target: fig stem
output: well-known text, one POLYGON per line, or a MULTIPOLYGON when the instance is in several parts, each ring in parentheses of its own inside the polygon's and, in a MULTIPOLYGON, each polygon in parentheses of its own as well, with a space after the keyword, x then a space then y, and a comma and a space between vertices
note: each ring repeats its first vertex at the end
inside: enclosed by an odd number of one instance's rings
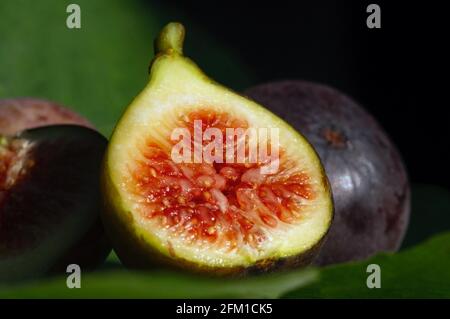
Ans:
POLYGON ((155 54, 164 53, 176 53, 182 56, 183 52, 183 45, 185 34, 185 30, 184 26, 180 23, 176 22, 171 22, 166 25, 162 30, 157 38, 155 42, 155 54))

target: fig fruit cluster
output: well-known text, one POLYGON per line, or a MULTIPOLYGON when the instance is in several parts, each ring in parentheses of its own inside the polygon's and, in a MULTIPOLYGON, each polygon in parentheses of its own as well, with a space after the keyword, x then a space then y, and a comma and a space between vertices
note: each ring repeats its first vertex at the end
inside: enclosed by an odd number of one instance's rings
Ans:
POLYGON ((83 117, 52 102, 28 98, 0 100, 0 281, 15 281, 35 278, 63 270, 71 263, 92 269, 102 263, 112 248, 125 266, 142 269, 163 266, 216 275, 243 275, 305 266, 313 263, 322 265, 366 258, 380 251, 394 251, 399 248, 408 223, 410 194, 407 175, 399 153, 375 119, 353 100, 333 88, 302 81, 274 82, 250 88, 241 95, 221 86, 204 74, 198 66, 183 54, 184 28, 180 23, 171 23, 164 27, 155 43, 155 56, 151 63, 148 83, 126 109, 108 141, 83 117), (185 158, 181 150, 202 149, 201 159, 209 152, 211 161, 185 158), (252 146, 258 151, 270 149, 271 157, 252 157, 252 146), (266 139, 252 141, 252 133, 267 129, 266 139), (185 140, 181 131, 200 138, 185 140), (276 160, 276 170, 265 170, 276 160), (177 160, 173 157, 174 149, 181 153, 177 160), (242 150, 243 160, 236 161, 242 150))

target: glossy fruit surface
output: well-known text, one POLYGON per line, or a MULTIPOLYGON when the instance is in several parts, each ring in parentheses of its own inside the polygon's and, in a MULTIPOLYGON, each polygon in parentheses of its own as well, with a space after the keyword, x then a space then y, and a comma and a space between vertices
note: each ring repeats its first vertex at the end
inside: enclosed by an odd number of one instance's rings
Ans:
POLYGON ((13 135, 27 129, 51 125, 62 124, 71 124, 84 126, 92 128, 93 127, 88 120, 82 117, 76 113, 62 106, 50 101, 33 98, 17 98, 13 99, 0 99, 0 134, 9 135, 13 135))
MULTIPOLYGON (((183 55, 184 28, 179 23, 171 23, 164 28, 156 42, 156 56, 151 65, 149 83, 128 107, 113 133, 104 161, 102 187, 106 209, 103 219, 120 259, 127 265, 146 268, 159 263, 215 274, 256 272, 285 267, 295 267, 311 261, 326 234, 332 219, 332 202, 327 180, 315 151, 305 139, 283 121, 259 105, 225 88, 211 80, 189 59, 183 55), (260 149, 280 146, 277 159, 250 161, 224 161, 227 156, 236 159, 239 152, 238 137, 228 135, 227 131, 252 129, 274 129, 279 134, 278 139, 272 136, 263 143, 259 139, 255 145, 260 149), (203 149, 203 157, 198 161, 179 161, 174 157, 174 151, 181 144, 186 146, 203 149), (219 140, 236 142, 235 146, 215 149, 211 154, 219 156, 210 161, 205 159, 205 149, 219 140), (180 140, 180 131, 189 133, 195 140, 180 140), (272 163, 278 163, 278 169, 269 173, 263 171, 272 163), (195 141, 196 132, 204 137, 195 141), (212 137, 204 138, 208 133, 215 132, 212 137)), ((243 148, 245 154, 250 154, 251 143, 249 139, 243 148)))
POLYGON ((100 264, 111 250, 100 222, 99 213, 100 206, 98 180, 100 164, 107 142, 105 138, 95 131, 84 127, 69 125, 58 125, 27 130, 16 136, 0 136, 0 282, 10 282, 36 278, 52 272, 65 271, 68 264, 78 264, 82 271, 100 264))
POLYGON ((335 205, 335 218, 327 240, 317 260, 318 264, 327 264, 362 259, 381 251, 394 251, 398 249, 402 241, 408 224, 410 208, 410 189, 406 171, 397 150, 377 121, 353 100, 336 90, 322 85, 301 81, 284 81, 260 85, 246 90, 245 94, 267 107, 273 112, 287 121, 308 138, 319 154, 331 184, 335 205))

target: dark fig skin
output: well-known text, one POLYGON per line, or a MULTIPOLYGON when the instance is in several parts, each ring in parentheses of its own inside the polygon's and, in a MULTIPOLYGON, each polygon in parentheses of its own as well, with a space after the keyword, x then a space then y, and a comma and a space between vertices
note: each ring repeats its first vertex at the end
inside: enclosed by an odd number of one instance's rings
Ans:
MULTIPOLYGON (((57 103, 47 100, 31 97, 14 98, 0 99, 0 134, 11 136, 30 129, 53 125, 64 124, 79 125, 96 130, 95 128, 88 120, 75 112, 57 103)), ((62 256, 60 260, 53 266, 51 272, 65 272, 68 264, 77 263, 81 266, 83 270, 90 270, 101 264, 109 253, 111 249, 109 241, 106 237, 100 219, 98 220, 78 243, 69 249, 66 255, 62 256)))
POLYGON ((0 134, 7 135, 13 135, 24 130, 44 126, 60 124, 71 124, 83 126, 90 128, 94 128, 92 124, 86 119, 71 110, 53 102, 41 99, 33 98, 11 98, 7 99, 0 99, 0 134))
POLYGON ((0 283, 13 283, 36 279, 48 275, 65 273, 69 264, 78 264, 83 271, 93 270, 103 262, 111 251, 111 245, 104 231, 100 218, 100 195, 97 175, 102 156, 107 144, 107 139, 94 130, 75 125, 53 125, 21 131, 16 137, 35 144, 29 154, 28 161, 23 164, 17 177, 11 179, 9 184, 1 179, 0 216, 0 283))
POLYGON ((371 115, 349 97, 330 87, 304 81, 283 81, 260 85, 246 90, 244 94, 260 103, 289 123, 309 140, 320 156, 330 182, 335 204, 335 216, 328 237, 315 261, 317 265, 324 265, 363 259, 382 251, 396 251, 400 246, 408 225, 410 210, 410 188, 406 171, 399 153, 382 128, 371 115))

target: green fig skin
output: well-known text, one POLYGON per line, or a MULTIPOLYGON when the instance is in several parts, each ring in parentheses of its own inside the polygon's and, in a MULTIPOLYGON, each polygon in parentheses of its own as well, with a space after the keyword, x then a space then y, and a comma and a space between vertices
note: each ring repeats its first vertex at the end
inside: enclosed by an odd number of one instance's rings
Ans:
MULTIPOLYGON (((195 63, 183 55, 184 27, 177 23, 170 23, 162 31, 155 43, 156 56, 151 63, 149 81, 147 85, 128 107, 114 130, 103 161, 101 180, 103 200, 102 220, 115 251, 124 265, 131 268, 146 269, 157 267, 168 267, 211 275, 231 275, 238 276, 306 266, 314 260, 326 236, 333 218, 333 205, 330 187, 322 165, 315 151, 306 139, 286 123, 258 104, 221 86, 206 76, 195 63), (155 116, 173 106, 173 113, 180 112, 174 105, 180 104, 176 96, 183 100, 190 96, 190 103, 197 105, 192 100, 198 99, 198 105, 205 104, 215 112, 239 113, 253 119, 257 117, 259 127, 279 127, 282 132, 293 145, 297 144, 296 151, 301 152, 306 170, 310 170, 318 193, 314 203, 318 205, 316 215, 311 214, 317 221, 316 228, 310 232, 311 238, 301 238, 303 231, 291 232, 293 241, 286 239, 282 245, 284 250, 278 250, 263 258, 249 261, 242 261, 241 256, 233 257, 225 256, 218 262, 211 256, 216 252, 201 252, 197 255, 189 255, 191 248, 177 247, 178 251, 157 236, 156 231, 146 228, 147 222, 138 210, 126 188, 124 180, 128 165, 132 162, 130 153, 137 152, 134 142, 147 134, 158 134, 164 125, 165 116, 155 116)), ((196 110, 193 105, 188 111, 196 110)), ((168 135, 162 134, 161 139, 168 135)))

